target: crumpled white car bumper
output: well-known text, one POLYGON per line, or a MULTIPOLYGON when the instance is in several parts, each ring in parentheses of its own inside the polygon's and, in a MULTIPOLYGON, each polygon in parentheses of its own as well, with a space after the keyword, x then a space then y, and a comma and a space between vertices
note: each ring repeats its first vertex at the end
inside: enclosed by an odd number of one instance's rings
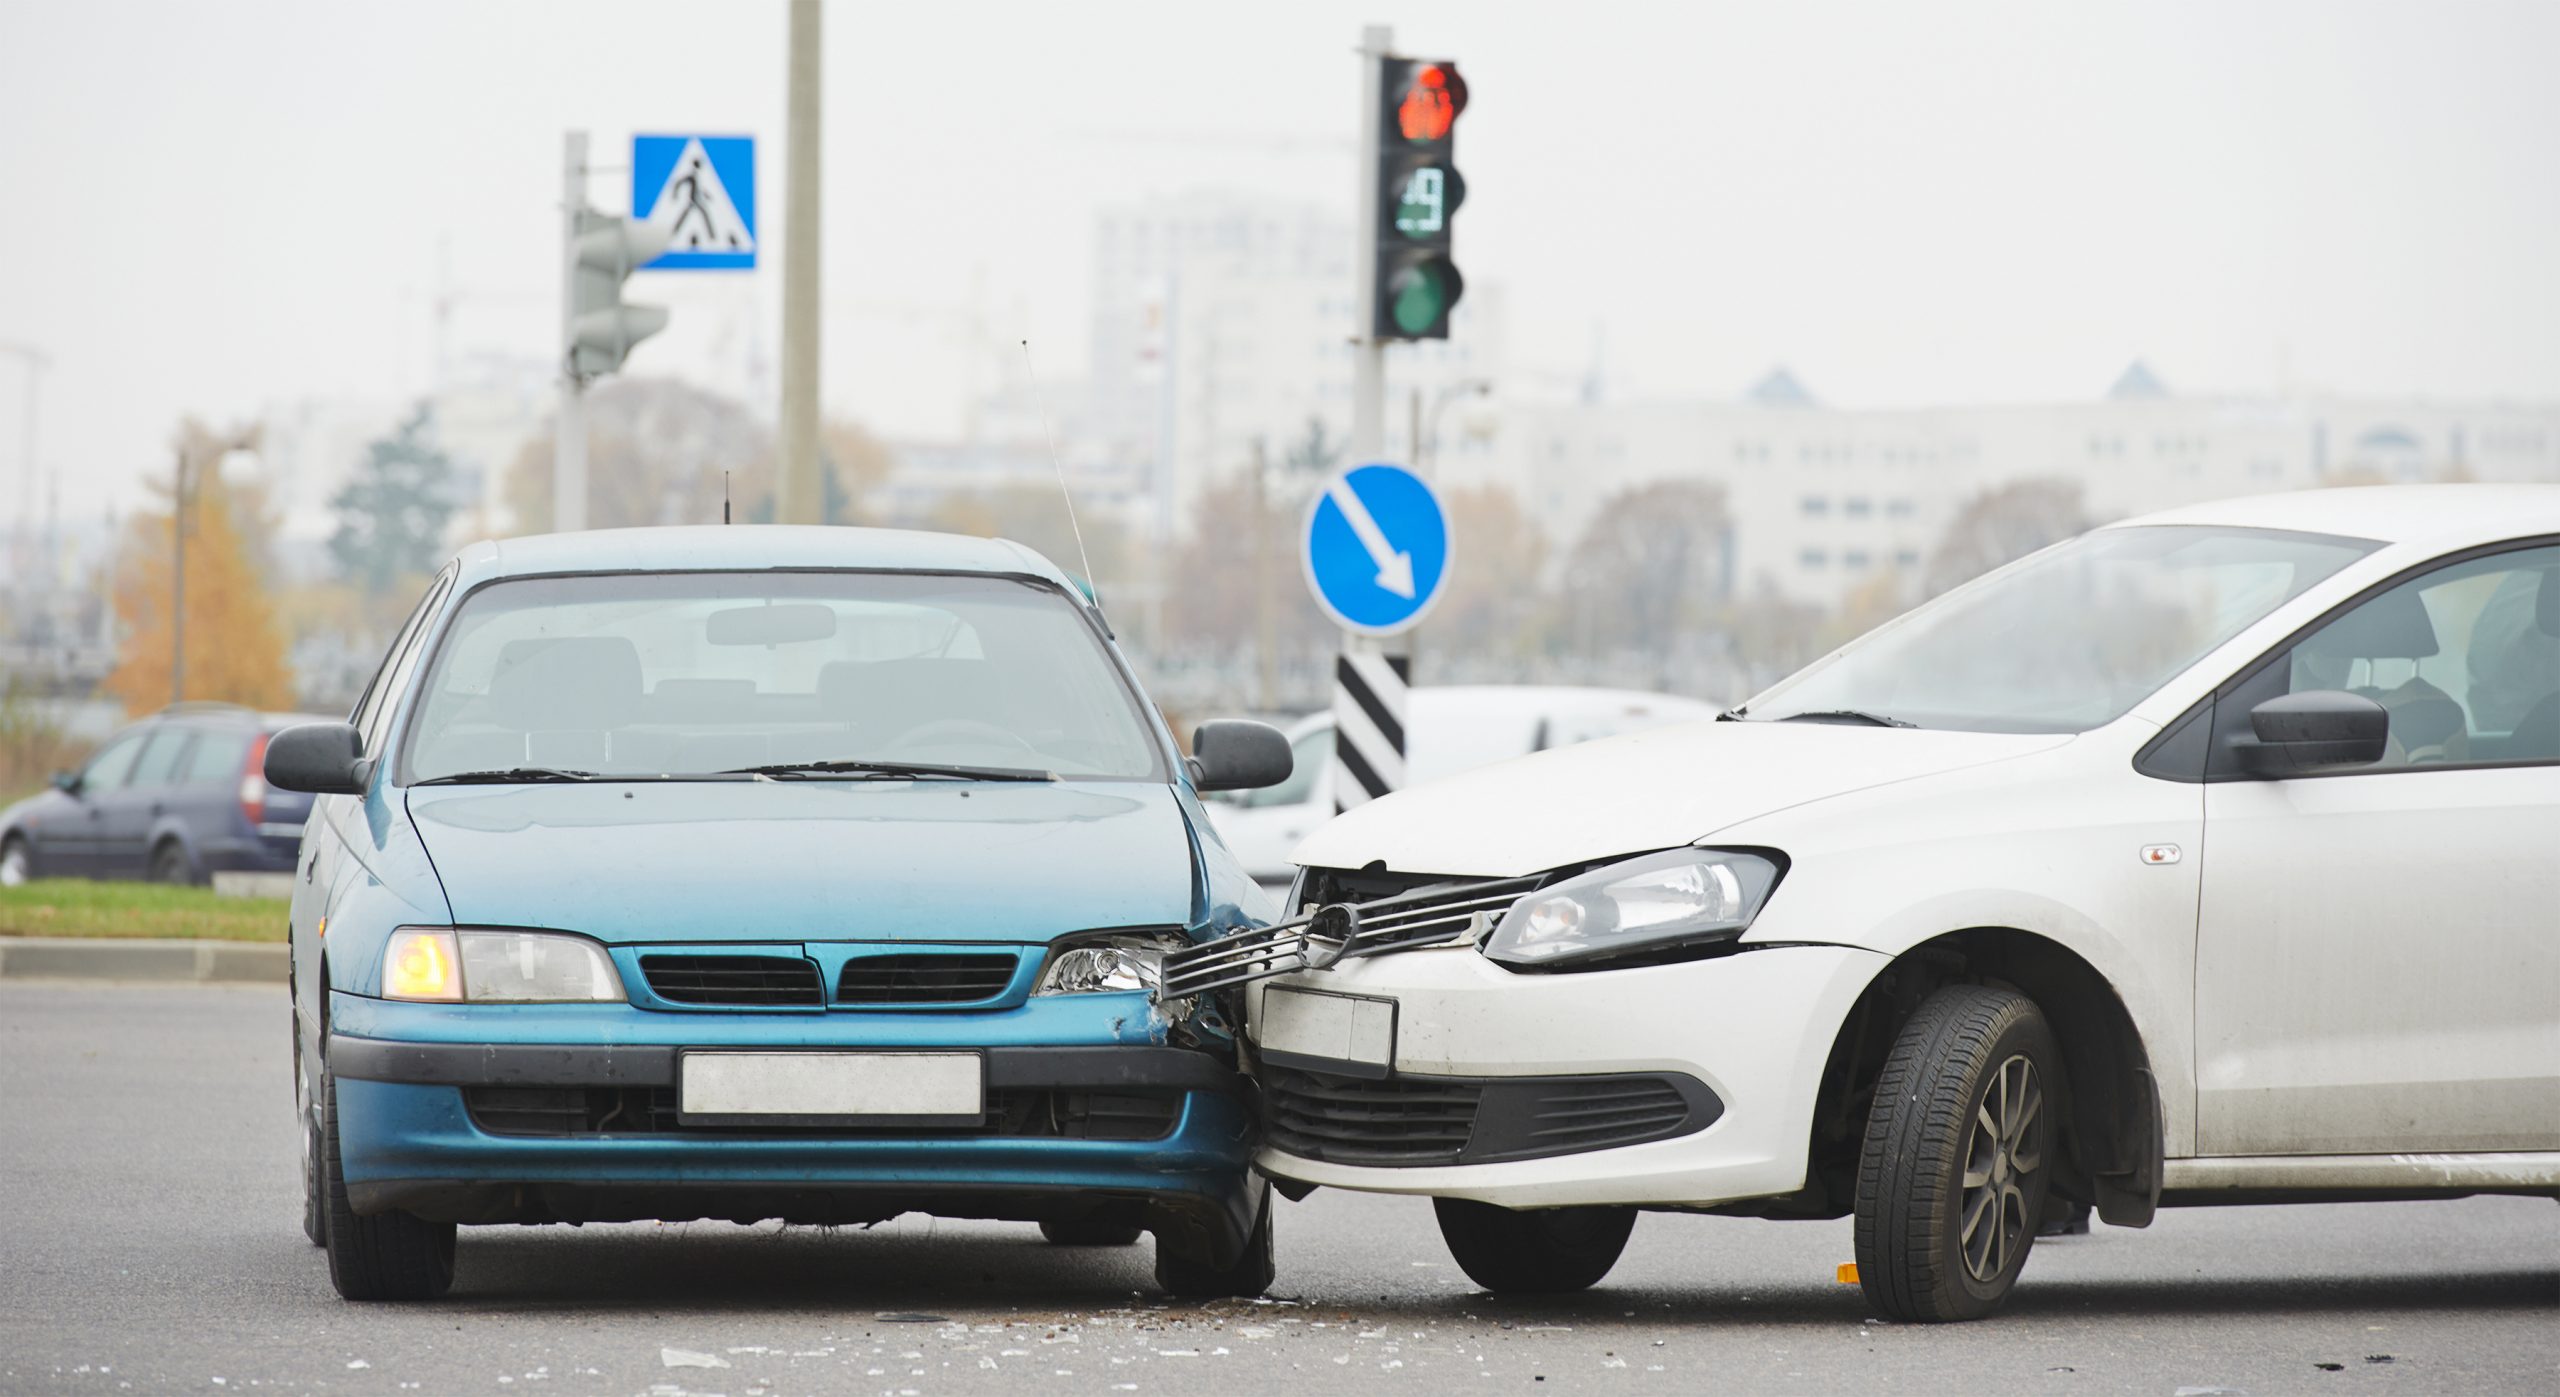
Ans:
MULTIPOLYGON (((1387 1166, 1306 1158, 1270 1142, 1256 1156, 1257 1167, 1278 1179, 1364 1191, 1452 1196, 1515 1208, 1599 1204, 1715 1204, 1789 1192, 1803 1185, 1813 1106, 1830 1045, 1853 1003, 1890 958, 1857 948, 1792 944, 1674 965, 1527 975, 1506 971, 1465 947, 1387 954, 1261 982, 1248 989, 1248 1034, 1265 1055, 1266 997, 1276 990, 1299 989, 1393 1001, 1393 1070, 1398 1082, 1434 1077, 1497 1079, 1631 1073, 1685 1074, 1704 1084, 1722 1108, 1707 1127, 1670 1138, 1538 1158, 1387 1166)), ((1378 1047, 1385 1010, 1370 1006, 1355 1037, 1378 1047)), ((1303 1034, 1292 1033, 1289 1065, 1321 1071, 1303 1034)), ((1372 1063, 1347 1070, 1373 1078, 1383 1075, 1372 1063)))

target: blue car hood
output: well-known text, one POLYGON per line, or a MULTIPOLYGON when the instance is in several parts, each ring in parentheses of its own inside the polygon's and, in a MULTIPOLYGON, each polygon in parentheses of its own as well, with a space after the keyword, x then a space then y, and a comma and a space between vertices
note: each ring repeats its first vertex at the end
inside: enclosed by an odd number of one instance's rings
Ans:
POLYGON ((1072 931, 1125 926, 1183 926, 1194 920, 1192 835, 1172 787, 1131 782, 982 784, 816 780, 777 782, 609 783, 409 789, 408 807, 459 923, 578 930, 612 942, 891 940, 1038 942, 1072 931))

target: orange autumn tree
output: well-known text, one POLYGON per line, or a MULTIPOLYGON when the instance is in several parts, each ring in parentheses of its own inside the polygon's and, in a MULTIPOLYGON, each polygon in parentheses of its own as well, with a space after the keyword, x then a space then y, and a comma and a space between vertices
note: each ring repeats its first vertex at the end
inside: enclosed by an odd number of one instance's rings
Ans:
MULTIPOLYGON (((174 445, 185 464, 186 504, 184 699, 225 701, 266 709, 290 708, 294 691, 272 599, 248 536, 263 526, 256 494, 224 481, 220 464, 228 452, 255 446, 255 429, 218 434, 189 419, 174 445)), ((130 519, 116 565, 114 599, 123 638, 118 664, 102 687, 134 713, 156 710, 172 700, 175 473, 148 486, 163 503, 130 519)))

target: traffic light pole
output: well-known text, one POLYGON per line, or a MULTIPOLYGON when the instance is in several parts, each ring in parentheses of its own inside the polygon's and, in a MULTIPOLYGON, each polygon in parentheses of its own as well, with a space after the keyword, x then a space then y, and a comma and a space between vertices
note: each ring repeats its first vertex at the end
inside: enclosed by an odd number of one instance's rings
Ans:
MULTIPOLYGON (((1381 460, 1384 454, 1385 343, 1376 332, 1374 306, 1378 295, 1376 243, 1381 193, 1375 154, 1382 141, 1383 63, 1392 46, 1392 26, 1364 26, 1361 47, 1362 127, 1357 147, 1353 269, 1355 314, 1353 409, 1349 446, 1352 465, 1381 460)), ((1379 753, 1363 758, 1348 731, 1355 722, 1372 731, 1366 712, 1381 705, 1400 720, 1405 710, 1403 696, 1410 677, 1411 636, 1401 638, 1402 656, 1389 656, 1380 638, 1345 629, 1342 634, 1332 706, 1336 713, 1335 750, 1331 780, 1335 810, 1342 811, 1368 797, 1352 775, 1349 760, 1368 760, 1374 772, 1379 753)), ((1400 784, 1404 739, 1399 725, 1391 744, 1394 775, 1388 789, 1400 784)))
POLYGON ((1358 308, 1354 346, 1353 411, 1349 447, 1354 464, 1380 458, 1384 447, 1384 341, 1377 335, 1372 317, 1379 290, 1376 281, 1380 189, 1374 159, 1382 139, 1383 61, 1392 48, 1392 26, 1374 25, 1364 27, 1360 51, 1362 64, 1362 128, 1359 139, 1354 224, 1356 243, 1353 261, 1355 283, 1352 304, 1358 308))
POLYGON ((822 24, 819 0, 792 0, 789 12, 789 48, 787 78, 787 183, 783 258, 784 322, 776 520, 791 524, 824 523, 819 434, 820 327, 822 24))
POLYGON ((582 381, 575 353, 580 212, 585 208, 588 137, 585 131, 569 131, 565 136, 563 178, 563 250, 561 359, 552 487, 552 530, 559 532, 581 531, 587 527, 587 437, 583 422, 582 381))

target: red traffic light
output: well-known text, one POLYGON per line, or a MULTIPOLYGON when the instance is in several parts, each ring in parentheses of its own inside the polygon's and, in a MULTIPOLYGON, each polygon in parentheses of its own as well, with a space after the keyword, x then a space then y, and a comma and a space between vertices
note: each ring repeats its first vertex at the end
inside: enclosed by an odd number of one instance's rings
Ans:
POLYGON ((1456 118, 1465 105, 1466 87, 1452 64, 1430 63, 1412 68, 1406 87, 1394 107, 1399 131, 1406 141, 1418 144, 1435 143, 1446 139, 1456 118))

